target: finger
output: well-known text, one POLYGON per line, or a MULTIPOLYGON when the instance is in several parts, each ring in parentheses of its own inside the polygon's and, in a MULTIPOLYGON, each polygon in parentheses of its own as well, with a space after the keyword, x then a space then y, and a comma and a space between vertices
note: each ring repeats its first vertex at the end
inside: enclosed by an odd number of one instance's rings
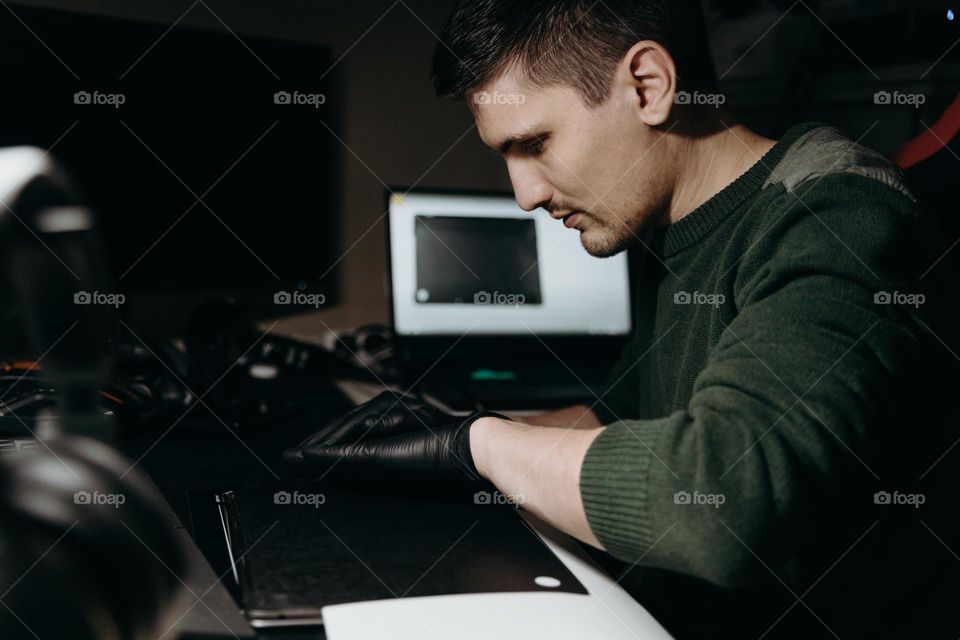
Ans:
POLYGON ((446 443, 444 439, 436 437, 425 431, 415 434, 403 434, 387 438, 379 438, 348 445, 316 446, 303 449, 304 458, 312 465, 319 467, 335 465, 353 469, 358 467, 410 474, 428 475, 442 473, 445 459, 444 450, 446 443))
POLYGON ((355 432, 363 432, 372 426, 370 418, 382 413, 392 405, 387 404, 391 392, 384 392, 368 401, 359 405, 328 422, 320 429, 300 443, 299 447, 327 444, 334 444, 342 441, 355 432))
POLYGON ((304 458, 302 450, 298 447, 284 450, 281 457, 284 464, 293 467, 299 467, 304 466, 306 462, 304 458))
POLYGON ((373 457, 367 447, 350 444, 345 445, 319 445, 301 449, 304 463, 312 468, 323 469, 328 469, 334 466, 344 469, 368 465, 374 462, 373 457))
POLYGON ((342 422, 349 416, 351 412, 348 413, 328 421, 319 429, 303 440, 298 446, 300 447, 313 445, 322 443, 328 439, 332 433, 339 429, 342 422))
POLYGON ((359 442, 367 436, 378 438, 401 434, 422 427, 422 419, 418 418, 405 404, 409 400, 408 396, 390 391, 385 391, 365 405, 366 410, 346 417, 332 430, 327 432, 323 438, 316 438, 310 445, 333 445, 359 442))
POLYGON ((379 417, 376 413, 365 411, 349 415, 335 425, 333 429, 327 430, 322 437, 318 437, 310 444, 314 446, 341 444, 357 440, 364 435, 375 428, 379 417))

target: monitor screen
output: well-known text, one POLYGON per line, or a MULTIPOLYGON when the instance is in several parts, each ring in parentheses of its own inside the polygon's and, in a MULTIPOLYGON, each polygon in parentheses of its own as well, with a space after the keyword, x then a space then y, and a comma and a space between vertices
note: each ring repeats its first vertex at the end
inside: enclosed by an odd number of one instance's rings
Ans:
POLYGON ((533 213, 523 212, 511 196, 410 192, 389 197, 389 227, 392 300, 395 331, 400 335, 596 335, 621 336, 631 331, 629 272, 626 254, 598 260, 583 249, 577 232, 567 228, 540 209, 533 213))

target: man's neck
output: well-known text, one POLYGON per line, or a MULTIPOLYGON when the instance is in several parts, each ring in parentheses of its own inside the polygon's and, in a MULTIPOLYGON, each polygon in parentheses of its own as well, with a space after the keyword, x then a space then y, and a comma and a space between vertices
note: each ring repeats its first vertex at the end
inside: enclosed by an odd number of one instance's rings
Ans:
POLYGON ((669 210, 669 224, 673 224, 695 210, 745 173, 775 145, 775 141, 763 137, 738 124, 718 127, 716 131, 707 135, 686 139, 681 144, 682 167, 672 197, 669 210))

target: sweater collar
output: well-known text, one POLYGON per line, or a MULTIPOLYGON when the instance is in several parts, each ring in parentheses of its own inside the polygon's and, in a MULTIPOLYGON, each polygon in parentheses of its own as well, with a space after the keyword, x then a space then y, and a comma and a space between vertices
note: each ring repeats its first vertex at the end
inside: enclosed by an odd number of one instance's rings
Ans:
POLYGON ((805 133, 821 125, 814 123, 803 123, 791 127, 770 150, 766 153, 747 171, 693 211, 677 222, 653 232, 657 245, 661 247, 663 256, 671 256, 699 242, 751 196, 762 189, 763 184, 794 142, 805 133))

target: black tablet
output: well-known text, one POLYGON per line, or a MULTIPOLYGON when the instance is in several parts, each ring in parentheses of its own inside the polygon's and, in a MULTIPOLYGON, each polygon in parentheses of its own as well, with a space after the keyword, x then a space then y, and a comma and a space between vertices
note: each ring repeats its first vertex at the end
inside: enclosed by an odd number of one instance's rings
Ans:
POLYGON ((515 508, 497 492, 479 491, 465 499, 431 498, 324 488, 314 485, 289 485, 280 487, 243 489, 219 495, 219 499, 226 538, 243 609, 255 627, 322 624, 320 610, 327 605, 383 599, 451 594, 552 591, 586 594, 585 588, 520 517, 515 508), (546 588, 534 581, 545 576, 554 578, 546 588))

